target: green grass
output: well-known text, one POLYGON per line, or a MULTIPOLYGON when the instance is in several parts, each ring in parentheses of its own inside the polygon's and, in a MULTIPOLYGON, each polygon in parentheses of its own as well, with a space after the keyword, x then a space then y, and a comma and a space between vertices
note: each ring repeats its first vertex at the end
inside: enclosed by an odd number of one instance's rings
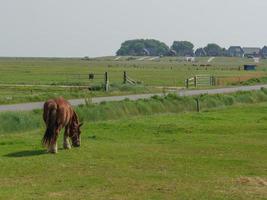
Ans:
MULTIPOLYGON (((20 102, 45 100, 49 97, 58 96, 63 96, 68 99, 91 95, 89 91, 83 90, 74 92, 69 89, 64 90, 57 87, 52 88, 36 87, 39 85, 86 85, 84 86, 101 85, 103 82, 103 75, 97 77, 96 81, 90 81, 87 79, 89 73, 103 74, 108 71, 110 78, 110 83, 116 85, 121 85, 123 80, 123 71, 127 71, 129 76, 134 79, 143 83, 143 88, 139 88, 137 92, 144 93, 154 91, 158 91, 158 86, 184 87, 184 82, 186 78, 201 74, 208 74, 218 76, 234 77, 239 76, 253 77, 266 76, 267 62, 262 59, 256 72, 251 72, 239 71, 238 68, 244 64, 252 63, 252 59, 230 58, 216 58, 209 64, 213 65, 208 67, 193 66, 193 63, 184 62, 183 58, 169 57, 163 58, 159 61, 147 61, 127 60, 127 57, 123 57, 122 60, 114 61, 114 57, 106 57, 102 58, 92 59, 88 61, 76 58, 69 59, 51 58, 0 58, 0 104, 15 103, 20 102), (34 87, 23 87, 25 88, 10 86, 1 86, 1 84, 27 84, 38 85, 34 87)), ((197 58, 195 65, 207 64, 208 58, 197 58)), ((125 91, 117 90, 105 95, 125 94, 125 91)), ((103 91, 93 93, 96 96, 103 96, 103 91)), ((136 89, 127 91, 129 93, 135 93, 136 89)))
MULTIPOLYGON (((86 85, 91 83, 86 79, 88 74, 94 72, 98 74, 103 74, 107 70, 110 74, 110 81, 113 83, 121 83, 122 79, 123 71, 127 71, 132 78, 142 81, 147 85, 153 85, 160 86, 164 85, 173 86, 178 85, 183 86, 186 77, 201 73, 208 73, 224 75, 236 75, 253 74, 253 72, 231 71, 226 69, 232 67, 237 67, 246 63, 252 62, 236 58, 217 58, 212 62, 213 67, 225 67, 225 70, 209 70, 207 71, 203 68, 198 68, 198 70, 190 63, 174 58, 162 58, 161 61, 128 61, 124 60, 120 61, 115 61, 112 59, 104 58, 94 59, 89 61, 85 61, 80 59, 63 59, 19 58, 0 58, 0 66, 1 78, 0 83, 31 84, 55 84, 86 85), (86 76, 81 79, 79 79, 79 74, 86 76)), ((206 58, 199 58, 199 61, 197 60, 196 64, 206 63, 206 58)), ((101 83, 101 80, 96 81, 101 83)))
MULTIPOLYGON (((267 89, 263 89, 259 91, 241 92, 225 95, 203 95, 196 97, 180 97, 174 94, 170 94, 164 97, 155 96, 150 99, 142 99, 135 101, 126 100, 118 102, 103 102, 100 104, 91 104, 89 99, 87 101, 87 105, 82 105, 76 108, 76 109, 81 121, 94 122, 103 120, 120 119, 125 117, 149 115, 164 113, 173 113, 196 112, 196 98, 199 99, 201 110, 203 111, 216 108, 221 108, 241 104, 247 104, 263 102, 267 101, 267 89)), ((30 131, 43 124, 41 110, 35 110, 30 112, 6 112, 0 113, 0 134, 6 134, 19 132, 30 131)))
POLYGON ((266 84, 267 82, 267 77, 263 77, 259 78, 253 78, 246 81, 241 82, 242 85, 253 85, 262 84, 266 84))
POLYGON ((114 121, 103 121, 86 123, 83 129, 82 138, 82 148, 68 151, 60 150, 59 154, 55 155, 45 154, 40 142, 44 129, 38 129, 31 131, 26 131, 22 134, 8 134, 0 135, 0 199, 116 199, 208 199, 267 199, 267 173, 266 169, 267 155, 267 137, 266 133, 267 127, 267 103, 262 104, 246 105, 229 108, 198 113, 176 114, 165 114, 150 116, 124 118, 114 121))

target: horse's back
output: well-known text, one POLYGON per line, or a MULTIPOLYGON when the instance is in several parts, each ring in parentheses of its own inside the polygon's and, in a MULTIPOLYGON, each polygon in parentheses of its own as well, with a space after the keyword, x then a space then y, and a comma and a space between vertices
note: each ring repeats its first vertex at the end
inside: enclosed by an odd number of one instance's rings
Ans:
POLYGON ((69 124, 70 121, 73 115, 73 110, 69 102, 64 99, 64 98, 61 97, 54 100, 57 106, 57 123, 63 127, 69 124))

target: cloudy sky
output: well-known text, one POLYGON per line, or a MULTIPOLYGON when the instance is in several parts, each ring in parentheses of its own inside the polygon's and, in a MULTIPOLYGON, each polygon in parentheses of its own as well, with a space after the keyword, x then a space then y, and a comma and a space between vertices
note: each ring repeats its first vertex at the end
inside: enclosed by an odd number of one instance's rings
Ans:
POLYGON ((267 0, 261 0, 144 0, 0 0, 0 56, 45 56, 60 57, 95 56, 114 55, 123 40, 142 38, 154 38, 162 41, 169 45, 175 40, 188 40, 193 42, 196 47, 204 46, 208 43, 215 42, 222 46, 227 47, 230 45, 253 46, 260 46, 267 45, 267 31, 266 20, 267 0))

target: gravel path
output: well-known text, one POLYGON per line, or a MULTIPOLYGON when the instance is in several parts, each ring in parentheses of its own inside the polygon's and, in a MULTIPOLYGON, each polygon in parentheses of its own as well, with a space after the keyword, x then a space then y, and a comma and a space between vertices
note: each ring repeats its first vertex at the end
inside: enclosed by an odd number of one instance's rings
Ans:
POLYGON ((209 58, 207 62, 209 63, 213 61, 215 58, 216 57, 212 57, 210 58, 209 58))
POLYGON ((148 58, 149 57, 142 57, 136 60, 141 61, 142 61, 148 58))
MULTIPOLYGON (((181 90, 176 93, 181 96, 192 96, 204 94, 221 94, 232 93, 240 91, 248 91, 259 90, 262 88, 267 88, 267 85, 259 85, 255 86, 244 86, 229 88, 212 89, 202 90, 181 90)), ((128 95, 122 96, 100 97, 96 97, 91 99, 92 103, 98 104, 99 103, 106 101, 106 102, 113 101, 121 101, 125 99, 134 100, 152 98, 150 97, 157 95, 162 96, 165 94, 159 93, 157 94, 150 94, 128 95)), ((43 102, 36 102, 34 103, 15 104, 11 105, 0 105, 0 112, 11 111, 29 111, 37 109, 42 109, 43 105, 43 102)), ((81 105, 86 103, 85 99, 73 99, 75 100, 70 100, 68 101, 72 104, 70 105, 76 106, 81 105)))
POLYGON ((113 60, 117 61, 121 59, 121 57, 117 57, 113 60))

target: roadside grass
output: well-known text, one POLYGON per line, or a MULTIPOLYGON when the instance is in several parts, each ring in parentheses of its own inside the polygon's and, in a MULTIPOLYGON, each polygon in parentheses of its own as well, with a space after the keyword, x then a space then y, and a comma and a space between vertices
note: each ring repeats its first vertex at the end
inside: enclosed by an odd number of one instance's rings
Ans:
MULTIPOLYGON (((139 116, 166 113, 173 113, 196 112, 196 99, 199 99, 201 110, 203 111, 216 108, 223 108, 229 106, 241 104, 249 104, 263 102, 267 102, 267 89, 263 89, 259 91, 241 92, 224 95, 204 95, 193 97, 180 97, 174 94, 170 94, 163 97, 155 96, 149 99, 143 99, 135 101, 126 100, 118 102, 103 102, 99 104, 91 104, 89 99, 86 106, 85 104, 75 108, 81 121, 88 122, 93 122, 105 120, 111 120, 134 116, 139 116)), ((0 113, 0 134, 5 134, 29 131, 33 130, 43 125, 42 116, 42 110, 36 110, 29 112, 8 112, 0 113)))
MULTIPOLYGON (((211 110, 200 113, 164 114, 132 117, 124 116, 117 120, 89 122, 83 127, 82 140, 82 148, 66 151, 60 150, 58 155, 47 155, 41 145, 41 138, 44 130, 25 131, 21 134, 0 134, 0 199, 117 199, 126 199, 130 200, 149 199, 157 200, 162 199, 244 199, 267 199, 267 173, 266 169, 267 155, 267 103, 260 104, 245 104, 225 109, 211 110)), ((62 142, 62 136, 60 140, 60 147, 62 142)))
POLYGON ((86 99, 94 97, 109 96, 113 96, 133 94, 151 93, 155 93, 162 92, 162 89, 156 88, 146 87, 140 84, 138 85, 132 85, 124 84, 126 85, 118 84, 111 84, 109 92, 105 92, 102 84, 96 84, 91 86, 89 91, 89 87, 79 87, 75 88, 70 87, 46 86, 3 86, 0 85, 0 105, 19 103, 23 103, 43 101, 45 100, 62 96, 66 99, 75 99, 82 98, 86 99))

